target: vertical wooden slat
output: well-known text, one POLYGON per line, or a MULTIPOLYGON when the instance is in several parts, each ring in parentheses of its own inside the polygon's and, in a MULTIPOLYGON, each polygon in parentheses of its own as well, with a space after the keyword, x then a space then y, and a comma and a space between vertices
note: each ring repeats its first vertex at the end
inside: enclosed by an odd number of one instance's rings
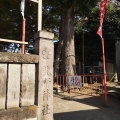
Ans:
POLYGON ((25 106, 34 105, 34 101, 35 97, 34 99, 35 95, 35 64, 23 64, 22 67, 22 73, 21 88, 21 106, 25 106))
POLYGON ((61 86, 61 78, 62 76, 60 74, 60 88, 61 86))
POLYGON ((19 107, 19 103, 20 89, 20 67, 21 69, 20 64, 9 64, 8 69, 8 84, 7 99, 7 108, 10 108, 19 107))
POLYGON ((91 92, 91 96, 92 94, 92 76, 90 76, 90 80, 91 92))
POLYGON ((66 76, 63 76, 63 86, 62 84, 63 88, 62 86, 63 92, 65 90, 64 81, 64 77, 66 76))
POLYGON ((6 93, 6 86, 7 72, 7 64, 0 64, 0 109, 5 109, 5 105, 6 93))
POLYGON ((57 83, 57 89, 58 87, 58 78, 59 76, 57 74, 57 81, 56 85, 57 83))

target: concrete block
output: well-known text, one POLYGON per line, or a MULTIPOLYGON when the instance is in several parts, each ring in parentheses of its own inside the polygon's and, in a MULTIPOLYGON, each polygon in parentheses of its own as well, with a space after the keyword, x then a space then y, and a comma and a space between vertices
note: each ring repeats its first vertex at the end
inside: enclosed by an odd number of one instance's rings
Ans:
POLYGON ((34 101, 35 97, 34 99, 35 95, 35 64, 23 64, 22 67, 22 73, 21 88, 21 105, 24 106, 34 105, 34 101))
POLYGON ((20 79, 21 65, 19 64, 9 64, 8 71, 8 83, 7 98, 7 108, 10 108, 19 107, 19 103, 20 91, 20 79))
POLYGON ((48 40, 52 40, 54 38, 54 34, 50 32, 42 31, 38 31, 36 34, 35 32, 34 39, 35 40, 39 38, 43 38, 48 40))
POLYGON ((35 106, 30 106, 18 108, 14 108, 5 110, 0 110, 0 120, 37 120, 37 106, 33 105, 35 106))
POLYGON ((7 64, 0 64, 0 109, 5 109, 5 105, 6 93, 6 86, 7 72, 7 64))
POLYGON ((12 53, 0 52, 0 62, 3 63, 7 62, 10 63, 25 63, 23 64, 28 63, 38 63, 39 56, 38 55, 24 54, 12 53))

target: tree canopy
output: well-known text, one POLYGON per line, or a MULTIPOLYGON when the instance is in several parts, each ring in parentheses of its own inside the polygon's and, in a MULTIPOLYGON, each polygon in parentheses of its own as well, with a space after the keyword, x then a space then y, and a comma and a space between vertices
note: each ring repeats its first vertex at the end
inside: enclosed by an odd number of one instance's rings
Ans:
MULTIPOLYGON (((64 38, 64 42, 65 41, 67 36, 70 35, 68 32, 71 29, 75 30, 70 32, 75 32, 74 36, 71 36, 71 38, 75 36, 75 44, 76 58, 80 61, 82 61, 82 34, 84 31, 85 47, 85 62, 91 64, 93 62, 101 60, 101 42, 99 37, 96 33, 97 30, 99 25, 99 4, 100 0, 57 0, 59 1, 53 0, 43 0, 43 13, 42 22, 43 30, 54 32, 56 36, 55 39, 59 39, 59 40, 64 38), (63 27, 62 29, 62 33, 60 33, 61 25, 61 23, 66 21, 62 21, 63 17, 64 14, 70 10, 71 7, 73 7, 74 14, 73 17, 74 26, 67 28, 68 27, 63 27), (65 30, 65 29, 69 30, 66 33, 65 30), (88 19, 88 21, 86 21, 86 16, 88 19)), ((5 38, 10 39, 21 40, 22 22, 22 17, 20 11, 20 1, 18 0, 1 0, 0 5, 0 14, 1 12, 0 19, 1 19, 0 24, 0 38, 5 38)), ((119 30, 120 28, 120 8, 116 8, 120 5, 116 2, 112 3, 108 1, 109 4, 105 13, 104 23, 103 24, 103 34, 105 41, 105 54, 107 59, 112 61, 114 64, 115 58, 115 42, 119 40, 120 40, 119 30)), ((30 0, 26 0, 25 15, 27 25, 26 26, 26 41, 33 41, 33 38, 34 34, 37 30, 37 4, 29 1, 30 0)), ((66 16, 64 16, 64 20, 67 20, 66 16)), ((67 21, 64 25, 64 26, 67 25, 67 21)))
MULTIPOLYGON (((78 47, 78 44, 82 42, 82 30, 86 29, 88 31, 84 32, 85 46, 85 62, 89 64, 93 64, 93 62, 101 61, 102 60, 101 57, 102 56, 101 53, 102 50, 101 46, 101 42, 100 38, 96 33, 97 30, 99 25, 99 8, 97 5, 94 9, 93 7, 91 14, 89 14, 87 22, 81 22, 80 25, 78 23, 77 26, 75 28, 75 32, 76 48, 77 60, 78 58, 81 62, 82 60, 82 45, 81 43, 78 47)), ((105 52, 106 60, 110 60, 108 61, 115 63, 115 43, 120 40, 120 33, 119 35, 120 27, 120 19, 119 14, 120 16, 120 11, 116 6, 116 5, 112 3, 108 3, 107 6, 107 8, 105 12, 105 16, 103 24, 103 35, 105 42, 105 52)))

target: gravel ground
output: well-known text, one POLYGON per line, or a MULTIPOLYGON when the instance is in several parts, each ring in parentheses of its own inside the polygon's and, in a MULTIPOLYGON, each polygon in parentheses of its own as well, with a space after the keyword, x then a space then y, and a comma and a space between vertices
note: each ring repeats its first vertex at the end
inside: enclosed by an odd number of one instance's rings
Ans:
POLYGON ((83 95, 75 93, 69 93, 71 94, 65 93, 59 93, 58 95, 54 94, 54 120, 120 120, 120 102, 119 100, 114 98, 108 97, 108 103, 105 107, 104 100, 98 97, 89 96, 87 95, 83 95))

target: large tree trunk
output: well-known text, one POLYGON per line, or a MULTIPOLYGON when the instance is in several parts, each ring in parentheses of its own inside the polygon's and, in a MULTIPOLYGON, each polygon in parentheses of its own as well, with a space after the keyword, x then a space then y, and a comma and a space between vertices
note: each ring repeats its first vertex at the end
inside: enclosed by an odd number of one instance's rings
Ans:
POLYGON ((67 5, 65 9, 66 9, 63 13, 61 17, 61 22, 59 34, 60 34, 59 38, 59 42, 56 50, 55 57, 55 75, 60 73, 63 74, 68 75, 72 75, 76 74, 75 65, 75 57, 74 40, 74 4, 76 0, 72 0, 67 4, 65 5, 67 5))
POLYGON ((75 67, 76 69, 75 60, 75 54, 74 39, 74 6, 72 3, 65 12, 64 17, 65 22, 64 27, 64 33, 63 37, 64 35, 63 46, 63 57, 64 63, 63 61, 64 70, 63 70, 65 75, 72 75, 76 74, 76 70, 75 67))

